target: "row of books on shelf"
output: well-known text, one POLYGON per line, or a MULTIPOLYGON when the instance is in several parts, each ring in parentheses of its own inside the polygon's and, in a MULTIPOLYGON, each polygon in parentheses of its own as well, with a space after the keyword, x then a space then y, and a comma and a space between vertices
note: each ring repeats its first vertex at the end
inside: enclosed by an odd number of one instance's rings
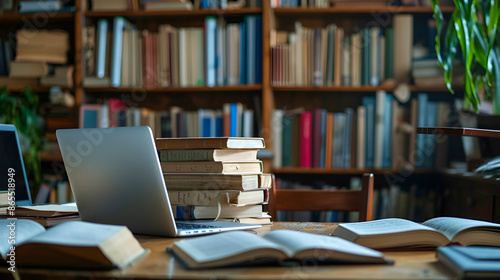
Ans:
POLYGON ((195 1, 187 0, 178 0, 174 1, 170 0, 127 0, 105 1, 93 0, 90 9, 93 11, 136 11, 143 10, 147 11, 168 10, 182 10, 205 9, 230 9, 248 7, 261 7, 263 2, 254 0, 249 1, 241 0, 193 0, 195 1))
MULTIPOLYGON (((271 7, 314 7, 318 8, 335 7, 374 7, 397 6, 422 6, 431 7, 431 1, 398 0, 270 0, 271 7)), ((441 6, 449 6, 454 5, 452 1, 447 0, 445 1, 441 1, 439 2, 441 6)))
POLYGON ((271 7, 313 7, 317 8, 336 7, 373 7, 388 6, 392 4, 392 0, 373 0, 369 1, 365 0, 271 0, 270 3, 271 7))
POLYGON ((269 200, 269 190, 272 185, 272 175, 263 173, 262 162, 257 159, 257 151, 264 147, 262 138, 240 139, 239 143, 247 143, 239 148, 233 148, 219 144, 227 138, 213 139, 209 140, 201 138, 156 138, 156 144, 170 202, 173 206, 174 216, 178 219, 249 219, 254 222, 265 223, 270 222, 270 218, 263 210, 263 204, 267 204, 269 200))
POLYGON ((85 77, 83 81, 84 86, 143 87, 184 87, 251 84, 258 84, 262 82, 262 20, 260 15, 245 15, 240 23, 228 23, 222 18, 209 17, 205 18, 205 27, 176 27, 169 24, 158 25, 158 31, 148 30, 139 30, 130 22, 122 17, 116 17, 112 20, 104 19, 98 19, 96 26, 88 26, 84 28, 83 45, 85 52, 85 77))
POLYGON ((54 0, 28 1, 18 1, 11 0, 7 1, 0 1, 0 14, 7 13, 32 13, 67 12, 71 12, 75 10, 74 1, 54 0))
POLYGON ((101 104, 82 104, 80 107, 80 114, 79 127, 84 128, 131 126, 149 125, 156 137, 220 137, 224 136, 243 137, 250 137, 255 136, 259 126, 256 122, 253 109, 246 108, 242 103, 225 103, 222 109, 199 109, 195 111, 187 111, 177 106, 173 106, 164 111, 155 111, 147 108, 127 107, 122 100, 112 98, 101 104))
POLYGON ((287 167, 343 168, 397 168, 410 166, 419 167, 442 167, 446 165, 447 147, 445 141, 437 141, 434 135, 416 135, 416 127, 448 126, 450 111, 450 104, 445 102, 430 101, 427 93, 420 93, 405 104, 401 103, 390 93, 383 91, 377 91, 376 96, 369 96, 363 97, 362 104, 356 108, 346 108, 344 112, 329 112, 325 109, 319 108, 309 111, 300 108, 287 111, 279 109, 273 112, 273 149, 274 155, 273 164, 274 168, 287 167))
POLYGON ((406 41, 407 33, 412 33, 412 15, 394 15, 393 20, 394 27, 386 27, 374 26, 367 28, 357 28, 350 34, 346 33, 351 31, 332 23, 323 28, 310 28, 303 26, 300 21, 295 22, 295 28, 294 32, 272 30, 270 43, 271 49, 271 84, 281 86, 346 86, 379 85, 386 80, 397 78, 399 82, 402 75, 408 75, 402 81, 409 82, 412 44, 406 41), (395 60, 395 49, 405 50, 405 55, 395 60))
MULTIPOLYGON (((410 187, 394 184, 389 186, 378 187, 374 189, 373 198, 373 220, 395 217, 408 219, 414 221, 423 221, 435 216, 439 211, 439 193, 432 187, 413 184, 410 187)), ((331 211, 278 211, 277 221, 305 221, 328 222, 354 222, 359 221, 359 213, 355 212, 331 211)), ((348 189, 360 189, 360 178, 353 177, 349 187, 332 185, 324 182, 317 182, 313 184, 304 184, 297 182, 287 181, 283 179, 276 179, 276 189, 320 189, 325 190, 348 189)))
POLYGON ((67 53, 69 49, 69 36, 67 32, 62 30, 49 30, 43 29, 36 32, 32 32, 25 29, 20 29, 15 32, 15 38, 8 36, 0 38, 0 76, 2 85, 15 86, 54 86, 73 87, 73 65, 67 65, 67 53))

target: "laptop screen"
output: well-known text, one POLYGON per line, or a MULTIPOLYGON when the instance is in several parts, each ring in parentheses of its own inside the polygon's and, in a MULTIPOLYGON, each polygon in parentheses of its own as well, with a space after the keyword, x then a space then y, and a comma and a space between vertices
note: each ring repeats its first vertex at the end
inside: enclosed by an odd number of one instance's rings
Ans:
POLYGON ((31 205, 31 199, 26 177, 24 166, 18 139, 15 129, 15 126, 11 125, 0 125, 0 155, 2 155, 0 158, 0 191, 5 191, 9 190, 9 178, 13 178, 15 182, 11 182, 11 187, 15 187, 15 199, 17 205, 31 205))

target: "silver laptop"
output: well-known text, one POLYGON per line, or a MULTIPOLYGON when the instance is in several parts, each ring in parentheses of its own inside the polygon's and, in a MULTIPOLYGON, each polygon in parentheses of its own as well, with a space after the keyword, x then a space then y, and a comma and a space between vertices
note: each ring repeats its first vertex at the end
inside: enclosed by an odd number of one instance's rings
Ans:
POLYGON ((16 205, 21 206, 31 205, 32 204, 30 192, 24 165, 17 131, 15 126, 11 124, 0 124, 0 170, 1 168, 0 177, 0 191, 14 191, 15 195, 14 197, 16 205))
POLYGON ((175 221, 172 210, 159 161, 154 139, 150 128, 146 126, 134 127, 72 129, 56 130, 57 138, 71 187, 82 220, 99 223, 126 225, 133 233, 166 236, 179 236, 200 235, 232 230, 257 228, 261 225, 208 221, 175 221))

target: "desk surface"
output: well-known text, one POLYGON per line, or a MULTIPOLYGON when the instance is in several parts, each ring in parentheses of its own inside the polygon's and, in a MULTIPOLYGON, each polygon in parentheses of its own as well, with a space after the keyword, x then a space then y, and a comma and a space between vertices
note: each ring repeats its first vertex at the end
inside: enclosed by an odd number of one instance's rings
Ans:
MULTIPOLYGON (((448 279, 453 278, 453 274, 436 262, 435 251, 407 251, 385 252, 386 257, 395 261, 394 265, 344 265, 297 267, 254 267, 199 270, 185 270, 170 254, 166 253, 166 249, 179 239, 144 236, 137 236, 143 247, 152 250, 148 254, 132 264, 124 270, 98 271, 91 272, 87 271, 76 271, 37 269, 19 269, 21 279, 86 279, 95 277, 101 279, 193 279, 214 279, 218 278, 229 279, 364 279, 448 279)), ((268 225, 253 231, 259 235, 263 235, 271 230, 280 229, 288 229, 324 235, 329 235, 337 225, 332 223, 293 223, 277 222, 272 225, 268 225)), ((4 268, 0 275, 3 280, 8 269, 4 268)))

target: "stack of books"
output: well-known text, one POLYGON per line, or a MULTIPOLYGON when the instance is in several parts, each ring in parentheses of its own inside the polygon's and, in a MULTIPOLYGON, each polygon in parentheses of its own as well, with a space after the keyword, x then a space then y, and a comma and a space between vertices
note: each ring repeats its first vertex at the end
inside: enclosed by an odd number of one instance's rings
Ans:
POLYGON ((193 138, 156 138, 156 144, 170 201, 173 206, 173 211, 176 219, 203 219, 232 220, 240 222, 261 223, 270 223, 270 216, 263 211, 263 204, 268 202, 270 188, 272 184, 272 174, 263 174, 263 166, 261 161, 257 159, 257 151, 265 147, 264 140, 260 138, 228 137, 197 137, 193 138))

